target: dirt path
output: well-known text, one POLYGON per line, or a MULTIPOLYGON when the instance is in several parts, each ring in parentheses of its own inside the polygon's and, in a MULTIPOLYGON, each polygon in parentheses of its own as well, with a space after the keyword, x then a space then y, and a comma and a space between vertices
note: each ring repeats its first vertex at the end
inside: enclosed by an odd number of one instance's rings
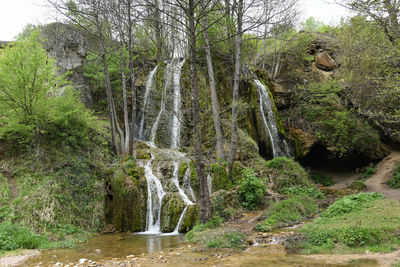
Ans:
POLYGON ((387 180, 391 177, 393 171, 396 166, 400 165, 400 151, 396 151, 392 150, 390 154, 381 161, 376 167, 377 171, 375 174, 365 181, 366 186, 368 192, 379 192, 385 195, 386 197, 394 199, 400 199, 400 189, 392 189, 386 184, 387 180))

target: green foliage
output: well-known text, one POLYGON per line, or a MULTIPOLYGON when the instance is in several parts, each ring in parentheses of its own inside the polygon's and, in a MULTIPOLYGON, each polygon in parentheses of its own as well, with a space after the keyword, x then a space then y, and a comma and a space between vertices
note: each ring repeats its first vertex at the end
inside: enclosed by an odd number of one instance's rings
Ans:
POLYGON ((14 250, 21 248, 29 249, 38 248, 43 241, 46 241, 43 237, 32 232, 25 227, 7 222, 0 224, 0 251, 14 250))
POLYGON ((313 83, 309 86, 301 91, 300 109, 301 109, 300 115, 308 122, 312 131, 319 141, 329 148, 330 152, 337 156, 341 157, 354 152, 364 152, 373 151, 380 145, 380 140, 378 132, 365 122, 361 120, 354 114, 346 109, 342 104, 338 95, 343 89, 337 80, 330 80, 324 83, 313 83))
POLYGON ((400 188, 400 166, 397 166, 394 170, 392 175, 388 181, 387 180, 387 184, 392 188, 394 188, 396 189, 400 188))
POLYGON ((0 138, 12 146, 26 146, 37 145, 47 142, 53 142, 75 147, 87 144, 89 132, 94 125, 94 119, 79 101, 77 93, 71 88, 67 86, 67 82, 64 76, 57 76, 54 60, 50 58, 38 40, 38 32, 34 31, 30 36, 20 40, 0 52, 0 138))
POLYGON ((319 190, 316 186, 311 184, 312 185, 306 186, 299 185, 288 187, 283 188, 281 191, 282 194, 291 195, 307 196, 312 198, 315 199, 321 199, 325 197, 324 193, 319 190))
POLYGON ((368 166, 365 171, 362 175, 361 177, 364 181, 365 180, 369 178, 374 174, 375 174, 377 170, 375 168, 371 167, 368 166))
POLYGON ((238 193, 239 199, 244 207, 248 209, 253 210, 257 208, 262 202, 264 194, 266 189, 265 186, 260 179, 257 178, 254 173, 254 170, 250 168, 244 168, 242 172, 243 179, 240 185, 238 193))
POLYGON ((277 191, 281 192, 283 190, 290 187, 299 185, 308 187, 310 186, 310 182, 308 178, 308 174, 306 172, 299 163, 291 159, 284 157, 276 157, 266 163, 266 166, 271 169, 270 177, 273 181, 277 191))
POLYGON ((267 218, 261 223, 257 224, 255 230, 265 232, 270 231, 276 228, 282 227, 289 224, 292 224, 309 217, 316 212, 317 208, 312 199, 306 196, 294 196, 285 200, 274 203, 269 207, 265 215, 267 218))
POLYGON ((330 33, 332 34, 335 33, 339 33, 339 31, 338 27, 327 25, 311 16, 303 22, 301 24, 301 30, 308 32, 330 33))
POLYGON ((330 206, 322 213, 321 212, 321 217, 328 217, 330 218, 340 216, 345 214, 354 212, 360 210, 365 207, 367 203, 373 201, 385 198, 381 193, 372 192, 374 193, 362 193, 351 195, 346 196, 336 201, 330 206))
POLYGON ((342 27, 339 37, 339 45, 342 51, 341 75, 347 83, 352 83, 352 96, 356 99, 359 112, 373 121, 375 121, 385 129, 397 133, 399 128, 398 123, 400 116, 400 93, 398 69, 399 46, 392 43, 389 39, 383 27, 366 16, 355 16, 347 21, 342 27))
POLYGON ((315 182, 324 186, 331 186, 335 183, 334 182, 331 177, 329 177, 321 173, 311 173, 311 179, 315 182))

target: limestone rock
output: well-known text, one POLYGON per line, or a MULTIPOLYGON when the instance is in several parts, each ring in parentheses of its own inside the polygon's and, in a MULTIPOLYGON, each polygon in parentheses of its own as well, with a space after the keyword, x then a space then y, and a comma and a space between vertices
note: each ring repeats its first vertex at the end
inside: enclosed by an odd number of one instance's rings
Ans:
POLYGON ((319 69, 327 71, 331 71, 337 68, 338 66, 337 62, 332 58, 328 52, 325 51, 318 54, 317 53, 316 60, 316 65, 319 69))

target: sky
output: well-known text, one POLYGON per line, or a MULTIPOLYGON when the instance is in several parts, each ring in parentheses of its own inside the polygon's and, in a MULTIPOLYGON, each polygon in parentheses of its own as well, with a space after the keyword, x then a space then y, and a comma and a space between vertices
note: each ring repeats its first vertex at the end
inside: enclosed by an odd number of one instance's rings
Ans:
MULTIPOLYGON (((25 26, 29 23, 31 24, 46 23, 53 21, 52 20, 47 3, 47 0, 1 0, 0 17, 0 41, 7 41, 14 40, 15 36, 22 31, 25 26)), ((333 0, 300 0, 299 7, 302 12, 301 21, 311 16, 327 24, 338 24, 342 16, 346 16, 348 13, 344 8, 334 4, 332 4, 333 0)))

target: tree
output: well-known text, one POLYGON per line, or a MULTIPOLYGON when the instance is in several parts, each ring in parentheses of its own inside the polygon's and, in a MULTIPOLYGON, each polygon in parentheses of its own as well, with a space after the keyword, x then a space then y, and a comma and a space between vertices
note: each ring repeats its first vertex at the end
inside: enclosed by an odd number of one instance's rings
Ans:
POLYGON ((400 1, 396 0, 342 0, 336 2, 350 9, 358 12, 363 15, 366 15, 371 18, 380 25, 390 41, 393 45, 397 45, 399 43, 400 37, 399 12, 400 14, 400 1))
POLYGON ((79 101, 76 95, 69 86, 65 76, 58 76, 54 61, 42 47, 39 41, 39 31, 35 30, 30 35, 24 34, 15 42, 0 51, 0 138, 11 142, 26 145, 30 147, 34 145, 38 148, 43 140, 48 136, 47 142, 60 142, 68 145, 81 146, 88 137, 88 132, 91 116, 79 101))

